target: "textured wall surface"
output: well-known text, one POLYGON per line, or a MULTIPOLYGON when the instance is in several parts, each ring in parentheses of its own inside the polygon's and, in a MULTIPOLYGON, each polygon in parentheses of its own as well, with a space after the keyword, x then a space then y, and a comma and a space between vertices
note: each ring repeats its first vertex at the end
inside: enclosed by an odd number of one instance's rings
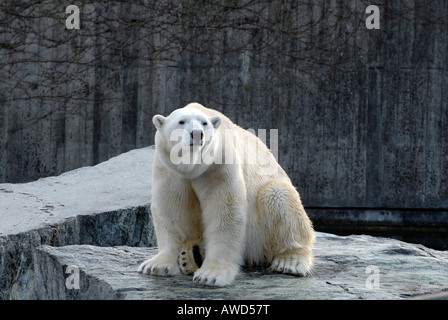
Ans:
POLYGON ((448 205, 448 95, 447 73, 448 51, 447 2, 439 0, 409 0, 375 1, 381 11, 380 30, 368 30, 365 25, 367 0, 336 1, 318 0, 279 1, 255 0, 213 2, 209 1, 76 1, 81 10, 81 27, 78 31, 65 29, 66 1, 33 1, 5 0, 0 5, 0 182, 23 182, 97 163, 131 149, 153 144, 154 129, 150 120, 155 113, 167 114, 193 100, 219 110, 244 128, 279 128, 279 160, 294 180, 307 207, 401 208, 446 209, 448 205))

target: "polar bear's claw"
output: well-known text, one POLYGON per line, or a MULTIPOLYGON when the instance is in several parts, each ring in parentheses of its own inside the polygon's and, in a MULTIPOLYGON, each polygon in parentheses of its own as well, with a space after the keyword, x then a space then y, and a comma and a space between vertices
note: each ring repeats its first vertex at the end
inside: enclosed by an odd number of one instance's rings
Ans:
POLYGON ((312 265, 312 261, 310 261, 310 258, 304 255, 282 255, 274 259, 268 271, 275 272, 300 276, 307 276, 310 272, 312 265))
POLYGON ((227 264, 229 263, 215 261, 209 262, 205 261, 203 266, 196 271, 193 278, 193 282, 204 285, 217 286, 226 286, 230 284, 234 280, 239 269, 237 265, 227 264))
POLYGON ((171 276, 175 275, 180 274, 179 268, 176 263, 171 262, 167 257, 161 256, 156 256, 143 262, 139 267, 137 271, 144 274, 159 276, 171 276))

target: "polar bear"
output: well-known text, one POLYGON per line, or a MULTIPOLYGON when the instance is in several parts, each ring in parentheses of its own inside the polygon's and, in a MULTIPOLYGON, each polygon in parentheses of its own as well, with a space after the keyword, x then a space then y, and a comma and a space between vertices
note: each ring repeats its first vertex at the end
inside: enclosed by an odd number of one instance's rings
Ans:
POLYGON ((313 227, 302 205, 299 195, 288 176, 264 143, 252 133, 238 126, 220 112, 194 102, 174 111, 167 118, 156 114, 152 119, 156 128, 151 211, 158 244, 159 253, 143 262, 138 269, 140 273, 162 276, 193 274, 193 282, 206 285, 226 286, 234 280, 241 266, 269 266, 270 271, 302 276, 309 274, 313 264, 312 248, 315 238, 313 227), (268 163, 270 170, 266 170, 258 161, 250 161, 252 155, 260 154, 260 150, 264 152, 262 164, 268 163))

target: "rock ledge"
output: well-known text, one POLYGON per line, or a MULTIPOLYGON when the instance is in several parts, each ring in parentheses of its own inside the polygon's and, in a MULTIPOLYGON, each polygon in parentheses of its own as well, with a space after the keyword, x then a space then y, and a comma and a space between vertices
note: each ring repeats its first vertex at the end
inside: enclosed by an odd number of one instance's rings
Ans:
POLYGON ((156 254, 157 248, 125 247, 99 247, 87 245, 75 245, 60 247, 42 246, 35 250, 35 268, 36 298, 41 299, 207 299, 243 299, 247 300, 274 299, 286 300, 295 299, 402 299, 424 294, 448 291, 448 253, 429 249, 423 246, 410 244, 390 239, 367 236, 353 236, 343 237, 320 234, 314 247, 315 267, 312 275, 305 278, 269 273, 262 269, 250 270, 243 270, 232 285, 224 288, 204 287, 193 283, 191 276, 159 277, 143 275, 136 272, 138 265, 149 256, 156 254), (68 266, 76 267, 79 272, 79 290, 66 285, 67 278, 71 276, 65 272, 68 266))

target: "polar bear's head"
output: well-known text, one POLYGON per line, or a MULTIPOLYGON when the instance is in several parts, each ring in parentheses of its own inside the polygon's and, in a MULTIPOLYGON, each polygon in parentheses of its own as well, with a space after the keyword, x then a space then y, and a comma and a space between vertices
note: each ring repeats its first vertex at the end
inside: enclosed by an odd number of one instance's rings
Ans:
POLYGON ((163 160, 165 164, 177 171, 184 171, 193 170, 194 165, 198 164, 202 164, 203 155, 211 150, 215 149, 217 142, 215 138, 222 121, 220 115, 209 116, 200 110, 192 108, 182 108, 174 111, 168 116, 156 115, 153 118, 153 122, 157 130, 156 137, 156 149, 162 150, 165 155, 170 157, 170 159, 165 157, 163 160))
POLYGON ((215 132, 221 124, 221 117, 218 115, 211 117, 209 117, 199 110, 182 108, 174 111, 167 117, 160 115, 155 115, 153 118, 153 122, 157 130, 161 135, 166 144, 172 148, 176 145, 198 149, 207 145, 213 139, 215 132))

